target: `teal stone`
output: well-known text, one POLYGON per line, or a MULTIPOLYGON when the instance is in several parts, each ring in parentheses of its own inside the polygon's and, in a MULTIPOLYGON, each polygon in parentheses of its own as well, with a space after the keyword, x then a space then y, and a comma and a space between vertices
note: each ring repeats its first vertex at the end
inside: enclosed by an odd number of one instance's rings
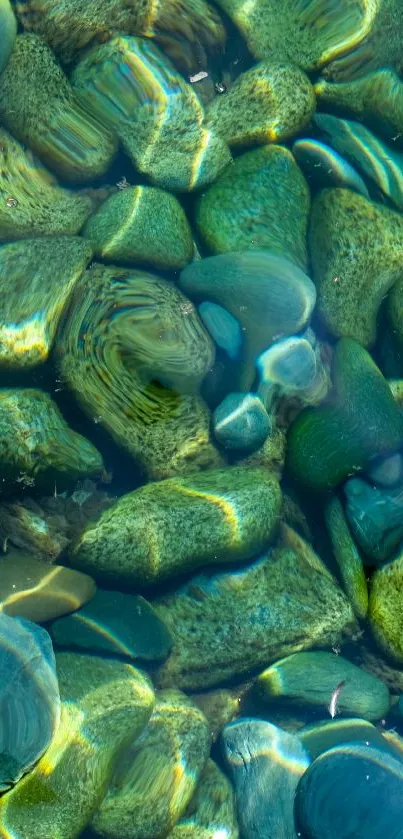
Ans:
POLYGON ((395 757, 399 756, 399 752, 383 735, 376 726, 367 720, 353 717, 349 718, 329 719, 309 724, 298 731, 298 736, 313 761, 323 753, 336 746, 361 741, 367 745, 374 746, 391 754, 395 757))
POLYGON ((319 756, 310 766, 299 782, 295 802, 295 812, 298 825, 306 839, 370 839, 400 839, 403 835, 403 763, 374 746, 359 742, 337 746, 319 756))
POLYGON ((393 487, 399 482, 400 482, 403 476, 403 461, 401 453, 396 453, 388 457, 377 459, 374 463, 369 465, 367 472, 368 477, 377 485, 384 487, 393 487))
POLYGON ((355 715, 370 720, 380 719, 387 715, 390 705, 389 689, 382 681, 341 656, 331 652, 311 651, 297 653, 274 663, 258 677, 257 687, 261 696, 270 701, 272 697, 280 697, 306 706, 322 706, 329 709, 330 716, 334 716, 338 713, 355 715), (335 707, 331 704, 334 691, 342 684, 335 707))
POLYGON ((216 439, 225 449, 251 451, 258 449, 264 443, 272 428, 272 422, 260 398, 252 393, 232 393, 227 395, 213 413, 213 429, 216 439))
POLYGON ((198 306, 198 310, 200 317, 211 336, 218 346, 225 351, 231 360, 236 360, 239 356, 243 340, 243 335, 241 326, 238 320, 225 309, 224 307, 209 301, 205 301, 198 306))
POLYGON ((134 660, 141 660, 147 662, 160 661, 168 657, 172 644, 172 639, 167 628, 157 615, 152 607, 143 597, 119 592, 98 589, 91 602, 72 614, 54 621, 50 628, 50 634, 56 646, 62 648, 77 648, 100 654, 106 653, 134 660))
POLYGON ((258 719, 241 718, 225 726, 222 735, 222 749, 227 767, 234 786, 240 828, 243 839, 267 839, 272 836, 278 839, 296 839, 297 833, 294 821, 294 798, 299 779, 307 769, 310 763, 310 758, 298 737, 268 722, 258 719))
POLYGON ((14 45, 17 29, 17 23, 9 0, 0 0, 0 30, 1 34, 0 51, 0 73, 2 73, 7 64, 14 45))
POLYGON ((396 451, 403 442, 403 421, 388 384, 370 356, 362 346, 352 339, 344 338, 338 342, 334 354, 332 366, 333 387, 326 401, 317 407, 306 407, 292 423, 288 436, 287 464, 290 475, 301 483, 317 490, 325 490, 336 486, 351 474, 367 466, 371 458, 396 451))
POLYGON ((250 151, 237 157, 216 182, 201 194, 196 203, 195 212, 196 226, 202 242, 210 253, 216 254, 253 249, 269 249, 293 261, 305 271, 308 263, 306 237, 310 206, 310 194, 308 185, 291 152, 282 146, 269 145, 250 151))
POLYGON ((368 564, 377 564, 388 559, 403 537, 403 487, 385 488, 372 486, 358 477, 347 481, 343 488, 346 498, 346 512, 354 537, 366 556, 368 564))
POLYGON ((343 119, 327 114, 315 114, 314 122, 320 136, 340 154, 344 157, 376 186, 399 210, 403 210, 403 153, 394 150, 380 139, 361 123, 343 119))
POLYGON ((183 292, 196 302, 209 300, 226 308, 241 325, 243 336, 240 365, 240 390, 250 390, 256 375, 256 357, 278 338, 299 332, 308 322, 316 302, 315 288, 309 277, 295 264, 288 259, 268 250, 251 250, 222 254, 191 263, 180 274, 179 285, 183 292))
POLYGON ((337 495, 333 495, 325 506, 324 512, 326 525, 330 536, 334 556, 338 565, 344 588, 358 618, 365 619, 368 609, 368 588, 361 555, 354 540, 348 524, 343 506, 337 495))
POLYGON ((292 147, 292 152, 297 162, 304 172, 309 182, 320 188, 330 186, 336 186, 351 189, 369 198, 368 189, 363 179, 349 162, 328 145, 312 138, 296 140, 292 147))
POLYGON ((16 783, 39 759, 47 748, 58 726, 60 718, 60 699, 54 654, 50 637, 46 630, 32 622, 23 618, 15 618, 0 614, 0 670, 1 674, 0 707, 2 723, 0 731, 0 792, 3 792, 16 783))

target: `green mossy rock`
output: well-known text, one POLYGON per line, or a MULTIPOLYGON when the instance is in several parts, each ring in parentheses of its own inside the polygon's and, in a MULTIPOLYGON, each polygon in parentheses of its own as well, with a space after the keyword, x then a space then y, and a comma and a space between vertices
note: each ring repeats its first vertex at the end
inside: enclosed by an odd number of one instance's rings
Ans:
POLYGON ((193 577, 190 581, 175 591, 157 599, 154 604, 158 614, 168 624, 174 639, 173 651, 167 661, 158 671, 157 682, 164 687, 172 685, 194 690, 216 685, 244 674, 255 668, 267 666, 269 662, 298 650, 340 643, 344 636, 355 632, 355 619, 349 602, 325 566, 308 545, 295 534, 294 547, 285 544, 260 559, 237 571, 210 572, 193 577))
POLYGON ((96 255, 109 262, 146 264, 162 269, 181 269, 192 259, 194 249, 192 233, 184 211, 176 197, 162 190, 146 186, 127 187, 110 196, 89 219, 84 228, 82 235, 89 239, 96 255))
POLYGON ((211 839, 218 836, 218 839, 238 839, 239 834, 237 820, 234 792, 230 782, 224 774, 212 760, 208 759, 202 772, 195 792, 183 816, 168 835, 166 839, 211 839))
POLYGON ((269 545, 280 513, 281 493, 277 479, 265 470, 233 467, 222 470, 208 471, 184 478, 174 478, 146 485, 122 497, 110 508, 104 512, 98 522, 84 531, 72 551, 70 562, 80 570, 91 570, 95 577, 114 581, 120 584, 146 585, 155 584, 206 565, 241 562, 256 556, 269 545))
POLYGON ((244 251, 252 248, 267 249, 286 257, 303 269, 307 266, 306 238, 310 205, 310 195, 307 183, 289 150, 278 145, 267 145, 260 149, 250 151, 236 158, 234 162, 209 189, 203 192, 197 202, 195 216, 197 228, 203 243, 210 252, 216 254, 232 251, 244 251))
POLYGON ((333 83, 324 78, 319 79, 314 86, 315 93, 321 106, 344 114, 348 113, 367 124, 375 131, 380 133, 387 139, 396 143, 397 147, 402 146, 403 124, 403 82, 397 73, 389 68, 382 68, 345 82, 333 83))
POLYGON ((342 338, 337 344, 334 354, 332 368, 333 387, 325 403, 317 407, 304 409, 292 424, 288 435, 287 466, 290 475, 299 482, 317 490, 325 490, 335 487, 349 475, 365 467, 373 457, 395 451, 401 446, 403 438, 403 420, 388 384, 366 350, 351 338, 342 338))
POLYGON ((369 618, 372 631, 376 641, 382 651, 401 665, 403 661, 403 556, 401 551, 396 558, 385 564, 375 572, 371 581, 369 607, 369 618))
POLYGON ((100 839, 148 839, 166 836, 184 813, 194 792, 209 753, 210 740, 207 722, 197 707, 181 691, 173 690, 159 693, 150 721, 139 737, 123 752, 117 765, 106 795, 91 823, 92 832, 100 839))
POLYGON ((60 318, 72 294, 75 284, 86 268, 92 257, 91 246, 78 237, 60 236, 25 240, 0 246, 0 271, 3 300, 0 319, 0 369, 17 370, 31 368, 43 363, 49 356, 60 318))
POLYGON ((13 835, 25 839, 33 839, 33 809, 35 813, 35 839, 78 839, 105 793, 118 757, 123 747, 137 737, 149 720, 154 704, 154 695, 150 679, 135 668, 117 661, 108 661, 92 657, 63 653, 57 655, 57 667, 62 703, 61 722, 48 749, 35 768, 19 782, 15 788, 0 798, 0 831, 4 836, 13 835))
POLYGON ((17 29, 17 22, 10 4, 10 0, 0 0, 0 30, 1 34, 0 53, 0 73, 2 73, 7 64, 12 51, 15 40, 17 29))
POLYGON ((311 216, 309 240, 313 272, 312 276, 317 286, 318 298, 317 310, 322 321, 331 334, 337 337, 352 337, 366 347, 372 346, 376 338, 377 314, 382 301, 387 293, 402 274, 403 246, 403 219, 401 215, 387 208, 372 202, 350 190, 333 188, 324 190, 314 199, 311 216))
POLYGON ((271 142, 280 143, 300 132, 310 121, 315 111, 316 101, 312 85, 307 76, 295 64, 267 61, 258 64, 240 75, 226 95, 214 98, 206 110, 206 121, 231 146, 246 146, 271 142))
POLYGON ((273 696, 292 700, 302 705, 321 706, 327 709, 330 705, 335 689, 343 683, 334 713, 351 714, 370 720, 381 719, 387 715, 390 705, 389 689, 382 681, 341 656, 330 652, 299 652, 276 662, 259 676, 256 683, 261 696, 270 700, 273 696))
POLYGON ((343 506, 337 496, 333 496, 325 506, 325 519, 332 545, 335 558, 339 568, 342 581, 347 595, 358 618, 362 619, 366 617, 368 609, 368 589, 362 559, 353 538, 345 515, 343 506))

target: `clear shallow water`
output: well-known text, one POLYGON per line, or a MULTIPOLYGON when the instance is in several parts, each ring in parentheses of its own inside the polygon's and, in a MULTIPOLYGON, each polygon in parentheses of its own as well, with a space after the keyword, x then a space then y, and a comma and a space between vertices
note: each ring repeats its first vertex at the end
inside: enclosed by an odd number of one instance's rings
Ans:
POLYGON ((1 471, 0 526, 0 664, 2 676, 0 743, 0 836, 24 839, 180 839, 400 836, 402 829, 402 487, 403 197, 402 182, 403 88, 400 46, 403 14, 397 0, 350 4, 221 0, 218 7, 200 0, 152 4, 19 2, 0 1, 0 413, 1 471))

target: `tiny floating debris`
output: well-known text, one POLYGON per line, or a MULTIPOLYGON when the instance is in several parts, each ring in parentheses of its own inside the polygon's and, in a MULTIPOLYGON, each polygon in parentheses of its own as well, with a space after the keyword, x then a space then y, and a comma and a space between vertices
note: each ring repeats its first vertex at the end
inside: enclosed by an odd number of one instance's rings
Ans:
POLYGON ((205 71, 199 71, 199 72, 189 77, 189 82, 193 84, 198 82, 202 80, 207 77, 208 77, 208 73, 205 71))
POLYGON ((331 696, 330 702, 328 707, 329 713, 332 719, 336 716, 337 712, 338 701, 342 690, 346 684, 346 680, 342 680, 337 686, 334 690, 331 696))

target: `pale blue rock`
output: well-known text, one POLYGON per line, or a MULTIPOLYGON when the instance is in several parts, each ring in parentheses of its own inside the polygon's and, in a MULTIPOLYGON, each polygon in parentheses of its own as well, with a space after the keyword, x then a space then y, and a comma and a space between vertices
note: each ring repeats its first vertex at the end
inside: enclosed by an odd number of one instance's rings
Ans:
POLYGON ((206 301, 201 303, 198 307, 199 314, 204 324, 211 336, 218 346, 226 352, 230 359, 235 360, 239 357, 242 344, 242 329, 239 321, 224 308, 224 307, 210 301, 206 301))
POLYGON ((250 451, 258 449, 264 442, 272 429, 272 421, 260 398, 255 393, 229 393, 215 410, 213 416, 213 429, 216 440, 226 449, 233 450, 250 451))

